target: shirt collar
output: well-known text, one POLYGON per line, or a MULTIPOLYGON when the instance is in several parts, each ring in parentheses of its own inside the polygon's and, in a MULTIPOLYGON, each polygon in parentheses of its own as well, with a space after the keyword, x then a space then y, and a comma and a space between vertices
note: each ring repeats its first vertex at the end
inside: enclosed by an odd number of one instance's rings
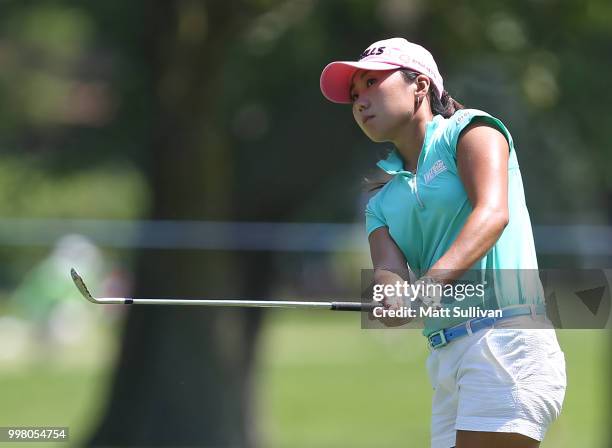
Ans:
POLYGON ((387 157, 386 159, 380 160, 377 164, 377 166, 387 173, 391 175, 395 175, 402 171, 404 171, 403 168, 404 163, 402 158, 397 149, 393 149, 387 157))

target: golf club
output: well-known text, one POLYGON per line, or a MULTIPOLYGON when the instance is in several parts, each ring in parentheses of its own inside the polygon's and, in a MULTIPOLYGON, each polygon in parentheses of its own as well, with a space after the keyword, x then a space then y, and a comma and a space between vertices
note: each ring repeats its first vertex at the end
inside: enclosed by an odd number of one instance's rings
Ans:
POLYGON ((262 300, 208 299, 177 299, 155 298, 96 298, 91 294, 82 278, 73 267, 71 270, 71 276, 76 286, 85 299, 96 304, 114 304, 137 305, 184 305, 230 307, 245 307, 256 308, 260 307, 269 308, 311 308, 326 309, 334 311, 370 311, 377 306, 383 306, 376 303, 346 302, 338 301, 284 301, 262 300))

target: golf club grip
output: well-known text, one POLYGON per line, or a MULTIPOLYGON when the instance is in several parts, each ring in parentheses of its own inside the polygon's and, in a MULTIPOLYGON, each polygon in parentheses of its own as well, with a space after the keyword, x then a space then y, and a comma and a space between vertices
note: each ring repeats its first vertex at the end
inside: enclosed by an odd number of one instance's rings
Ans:
POLYGON ((380 304, 374 303, 350 302, 331 302, 331 310, 336 311, 361 311, 368 312, 377 306, 381 306, 380 304))

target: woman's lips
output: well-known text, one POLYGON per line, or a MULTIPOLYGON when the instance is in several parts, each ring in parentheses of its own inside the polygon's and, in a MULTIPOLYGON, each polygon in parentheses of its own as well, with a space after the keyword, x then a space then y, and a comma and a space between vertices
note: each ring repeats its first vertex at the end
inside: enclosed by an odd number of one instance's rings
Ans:
POLYGON ((366 116, 364 119, 363 117, 362 124, 364 124, 370 120, 370 119, 374 118, 374 115, 369 115, 371 116, 366 116))

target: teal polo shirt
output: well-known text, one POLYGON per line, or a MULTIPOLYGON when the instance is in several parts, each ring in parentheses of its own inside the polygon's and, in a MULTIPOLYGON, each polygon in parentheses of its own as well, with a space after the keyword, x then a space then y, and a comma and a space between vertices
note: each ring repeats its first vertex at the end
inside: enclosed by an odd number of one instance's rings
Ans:
MULTIPOLYGON (((471 205, 458 172, 456 152, 458 138, 462 130, 472 122, 479 121, 498 129, 509 142, 508 187, 509 222, 496 244, 471 268, 471 273, 481 273, 481 281, 487 281, 487 294, 459 301, 451 299, 446 306, 478 306, 484 309, 497 309, 512 305, 544 303, 541 284, 537 275, 537 260, 530 219, 525 201, 523 185, 512 137, 504 124, 498 119, 485 112, 474 109, 462 109, 447 119, 438 114, 426 126, 426 131, 415 174, 404 169, 403 161, 397 150, 393 150, 386 159, 379 162, 378 166, 392 176, 391 180, 370 199, 366 207, 366 228, 368 235, 374 230, 382 226, 388 227, 389 233, 406 258, 409 267, 417 277, 426 273, 454 242, 472 210, 471 205)), ((439 318, 425 318, 424 335, 463 322, 469 318, 456 317, 439 318)))

